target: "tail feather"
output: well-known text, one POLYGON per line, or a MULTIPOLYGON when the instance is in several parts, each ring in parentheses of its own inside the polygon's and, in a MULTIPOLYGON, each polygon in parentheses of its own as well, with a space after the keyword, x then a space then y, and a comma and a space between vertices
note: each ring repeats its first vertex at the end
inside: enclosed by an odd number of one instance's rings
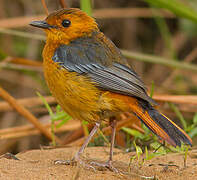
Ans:
POLYGON ((140 120, 154 133, 159 137, 164 140, 168 142, 170 144, 174 146, 181 146, 181 142, 188 144, 191 146, 192 145, 192 141, 190 137, 178 126, 172 121, 164 115, 160 113, 150 105, 149 106, 148 108, 144 109, 139 104, 137 104, 134 107, 132 103, 131 107, 132 106, 131 108, 140 120))
POLYGON ((154 109, 150 109, 152 110, 148 110, 148 113, 150 117, 151 118, 156 122, 158 126, 159 126, 167 133, 170 138, 174 141, 175 145, 181 146, 181 142, 183 142, 190 145, 190 146, 192 145, 192 141, 190 137, 178 126, 172 121, 164 115, 160 113, 156 110, 154 109))
MULTIPOLYGON (((164 140, 166 141, 170 144, 174 146, 181 146, 181 142, 188 144, 191 146, 192 145, 192 141, 190 137, 179 127, 172 121, 164 115, 162 114, 152 107, 152 105, 148 102, 138 98, 130 97, 122 95, 115 93, 109 93, 111 94, 107 94, 113 99, 118 99, 122 101, 126 104, 126 108, 122 110, 132 111, 149 129, 159 137, 164 140)), ((120 102, 120 104, 120 110, 122 107, 120 102)))

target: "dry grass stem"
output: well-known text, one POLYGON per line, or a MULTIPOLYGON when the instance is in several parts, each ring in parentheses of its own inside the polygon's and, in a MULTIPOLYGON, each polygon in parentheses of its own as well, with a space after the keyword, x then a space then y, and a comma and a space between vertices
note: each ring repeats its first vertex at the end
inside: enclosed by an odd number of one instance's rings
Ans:
MULTIPOLYGON (((27 108, 31 108, 36 106, 43 105, 43 101, 38 97, 30 97, 32 98, 28 98, 20 99, 16 100, 18 104, 19 104, 26 107, 27 108)), ((10 106, 8 102, 0 102, 0 112, 5 111, 9 111, 15 109, 11 106, 10 106)), ((51 96, 46 96, 44 97, 48 103, 49 104, 56 103, 56 100, 51 96)))
MULTIPOLYGON (((190 63, 195 59, 197 58, 197 48, 194 48, 185 58, 183 61, 189 63, 190 63)), ((174 70, 167 78, 163 83, 163 85, 164 83, 166 87, 171 85, 170 84, 170 82, 171 84, 175 76, 179 74, 180 72, 180 70, 174 70)))
MULTIPOLYGON (((180 104, 190 104, 197 105, 197 96, 187 95, 154 95, 153 98, 154 99, 157 101, 166 102, 172 102, 180 104)), ((38 97, 32 97, 28 98, 20 99, 16 100, 17 102, 18 103, 28 108, 31 108, 36 106, 43 105, 43 104, 42 100, 38 97)), ((4 102, 0 102, 0 112, 9 111, 13 110, 13 108, 8 104, 10 103, 4 102)), ((50 104, 56 103, 56 99, 51 96, 45 96, 46 101, 50 104)))
MULTIPOLYGON (((111 9, 107 8, 106 9, 102 9, 94 10, 93 12, 93 16, 96 18, 100 19, 123 18, 153 18, 155 15, 150 8, 115 8, 111 9)), ((171 13, 164 10, 156 10, 155 12, 157 16, 167 18, 175 18, 175 16, 171 13)))
POLYGON ((47 16, 49 15, 49 13, 45 0, 41 0, 43 6, 47 16))
POLYGON ((59 0, 59 2, 62 8, 68 8, 68 6, 64 0, 59 0))
MULTIPOLYGON (((0 130, 0 138, 1 140, 8 139, 12 139, 21 138, 26 136, 39 135, 42 133, 32 125, 23 125, 18 127, 8 128, 0 130)), ((71 120, 68 123, 57 129, 56 127, 55 132, 55 133, 68 131, 72 131, 77 129, 80 128, 80 123, 79 121, 71 120)), ((46 123, 48 124, 43 124, 43 127, 48 131, 50 131, 51 125, 50 123, 46 123)))
POLYGON ((197 96, 193 95, 154 95, 153 98, 154 100, 159 101, 166 102, 170 102, 182 104, 188 104, 197 105, 197 96))
POLYGON ((42 62, 34 60, 27 59, 23 58, 15 57, 9 57, 10 59, 9 63, 17 64, 29 66, 42 67, 42 62))
MULTIPOLYGON (((24 117, 31 123, 44 135, 50 140, 52 140, 52 136, 50 132, 47 130, 46 129, 38 120, 33 114, 28 111, 25 107, 21 105, 8 93, 1 87, 0 88, 0 96, 7 101, 10 105, 11 106, 20 114, 24 117)), ((56 137, 56 141, 61 144, 61 140, 60 139, 56 137)))
MULTIPOLYGON (((150 8, 119 8, 113 9, 115 8, 112 9, 102 9, 94 10, 93 12, 93 16, 96 18, 100 19, 117 18, 151 18, 154 16, 150 8)), ((3 28, 14 28, 28 26, 31 21, 36 20, 42 20, 46 18, 46 15, 42 15, 31 16, 23 17, 18 17, 2 19, 0 21, 0 27, 3 28)), ((159 10, 160 14, 157 15, 167 18, 175 18, 175 16, 174 15, 170 13, 165 11, 159 10)))
POLYGON ((27 38, 39 40, 44 40, 46 39, 44 35, 34 34, 22 31, 15 30, 11 29, 3 28, 0 27, 0 33, 5 34, 17 36, 25 38, 27 38))
POLYGON ((45 16, 47 15, 38 15, 34 16, 27 16, 17 17, 2 19, 0 21, 0 27, 3 28, 16 28, 20 27, 29 26, 29 23, 34 20, 41 20, 47 17, 45 16))

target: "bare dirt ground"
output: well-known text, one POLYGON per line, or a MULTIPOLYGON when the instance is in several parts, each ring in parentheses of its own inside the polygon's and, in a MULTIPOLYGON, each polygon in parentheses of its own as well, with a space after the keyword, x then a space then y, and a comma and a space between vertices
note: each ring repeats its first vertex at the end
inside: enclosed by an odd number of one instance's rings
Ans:
MULTIPOLYGON (((59 149, 39 150, 32 150, 20 153, 15 156, 20 160, 8 159, 2 155, 0 162, 0 179, 19 180, 25 179, 32 180, 78 180, 102 180, 133 179, 143 179, 143 176, 147 178, 149 177, 153 177, 156 179, 167 180, 171 180, 175 179, 180 180, 193 180, 197 179, 197 151, 193 150, 189 152, 187 160, 187 166, 188 167, 184 168, 183 161, 183 154, 170 154, 163 156, 156 157, 151 160, 147 161, 140 168, 135 160, 131 165, 130 172, 128 166, 130 157, 135 153, 123 153, 123 151, 117 149, 115 150, 114 159, 113 165, 126 174, 117 174, 106 169, 98 170, 95 171, 82 168, 78 166, 62 165, 55 165, 53 161, 60 159, 71 159, 72 157, 79 148, 57 148, 59 149)), ((84 157, 90 160, 94 159, 99 160, 107 160, 108 156, 109 149, 101 147, 90 147, 85 150, 84 157)))

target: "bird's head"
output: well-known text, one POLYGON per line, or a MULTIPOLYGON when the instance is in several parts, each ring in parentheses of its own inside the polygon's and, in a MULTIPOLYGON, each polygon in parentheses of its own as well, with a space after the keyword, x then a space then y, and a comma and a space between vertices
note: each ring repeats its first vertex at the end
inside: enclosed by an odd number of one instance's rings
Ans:
POLYGON ((41 28, 46 32, 47 36, 47 40, 50 41, 57 43, 63 44, 67 44, 71 41, 77 38, 79 38, 85 36, 90 36, 94 31, 98 31, 98 27, 97 24, 94 19, 79 9, 75 8, 70 8, 66 9, 61 9, 50 14, 45 20, 41 21, 33 21, 29 24, 36 27, 41 28))

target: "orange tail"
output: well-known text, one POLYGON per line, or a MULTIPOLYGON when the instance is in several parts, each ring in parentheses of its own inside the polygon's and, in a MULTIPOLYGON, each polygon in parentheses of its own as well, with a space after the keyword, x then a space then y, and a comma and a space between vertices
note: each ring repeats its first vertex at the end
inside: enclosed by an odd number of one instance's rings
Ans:
POLYGON ((172 121, 164 115, 160 113, 149 104, 146 102, 136 100, 136 103, 129 103, 128 102, 129 106, 139 119, 154 133, 162 139, 166 141, 170 144, 174 146, 181 146, 181 142, 183 142, 190 145, 191 146, 192 145, 192 141, 190 137, 178 126, 172 121))

